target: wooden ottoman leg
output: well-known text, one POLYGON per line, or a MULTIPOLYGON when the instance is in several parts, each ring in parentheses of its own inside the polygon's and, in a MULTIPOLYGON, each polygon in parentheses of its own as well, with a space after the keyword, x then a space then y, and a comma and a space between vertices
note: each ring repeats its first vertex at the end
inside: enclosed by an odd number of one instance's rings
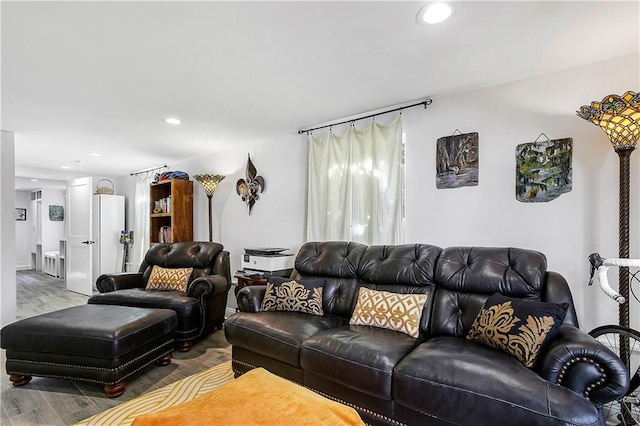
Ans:
POLYGON ((18 386, 22 386, 30 382, 32 378, 32 376, 24 375, 19 375, 11 374, 9 379, 12 383, 12 385, 18 387, 18 386))
POLYGON ((124 393, 126 387, 126 383, 127 382, 123 381, 112 385, 105 385, 104 388, 105 393, 107 397, 112 398, 118 397, 124 393))
POLYGON ((169 353, 164 356, 156 360, 157 365, 162 366, 170 365, 172 357, 172 353, 169 353))
POLYGON ((191 350, 192 346, 192 342, 190 341, 182 341, 184 342, 179 342, 177 347, 178 351, 183 352, 187 352, 191 350))

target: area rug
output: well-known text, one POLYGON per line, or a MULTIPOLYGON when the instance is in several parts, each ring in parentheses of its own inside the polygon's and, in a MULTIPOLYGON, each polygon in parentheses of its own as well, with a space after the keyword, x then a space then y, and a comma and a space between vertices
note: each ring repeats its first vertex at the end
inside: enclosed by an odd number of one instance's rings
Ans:
POLYGON ((205 394, 216 388, 232 381, 234 377, 230 360, 221 364, 200 372, 151 392, 137 397, 106 411, 99 413, 76 424, 75 426, 96 426, 101 425, 110 426, 117 425, 126 426, 130 425, 136 417, 145 414, 154 413, 167 408, 172 407, 205 394))

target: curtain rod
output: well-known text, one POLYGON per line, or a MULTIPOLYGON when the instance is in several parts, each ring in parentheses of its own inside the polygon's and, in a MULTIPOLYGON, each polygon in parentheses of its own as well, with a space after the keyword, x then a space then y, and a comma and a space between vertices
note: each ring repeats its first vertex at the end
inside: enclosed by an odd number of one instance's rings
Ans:
POLYGON ((315 130, 326 128, 348 123, 351 123, 385 114, 398 111, 418 106, 423 105, 425 109, 432 103, 432 99, 427 97, 424 101, 380 112, 357 118, 343 121, 339 122, 332 123, 325 125, 306 129, 302 129, 298 130, 298 134, 308 133, 308 134, 315 130))
POLYGON ((164 168, 168 168, 167 164, 163 165, 146 169, 135 172, 133 172, 129 175, 133 176, 145 173, 152 171, 159 170, 164 168))

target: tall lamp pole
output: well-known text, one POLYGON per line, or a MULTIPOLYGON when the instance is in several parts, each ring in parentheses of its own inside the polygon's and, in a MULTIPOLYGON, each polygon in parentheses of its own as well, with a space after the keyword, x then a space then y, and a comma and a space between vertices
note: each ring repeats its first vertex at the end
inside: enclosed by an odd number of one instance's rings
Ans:
MULTIPOLYGON (((619 258, 629 258, 630 218, 630 156, 636 146, 626 148, 616 148, 615 150, 619 157, 619 258)), ((621 267, 619 271, 619 293, 628 301, 629 299, 629 267, 621 267)), ((629 315, 629 303, 619 304, 619 322, 621 326, 629 327, 630 316, 629 315)), ((627 345, 623 348, 627 357, 622 359, 628 359, 629 346, 627 340, 627 345)))

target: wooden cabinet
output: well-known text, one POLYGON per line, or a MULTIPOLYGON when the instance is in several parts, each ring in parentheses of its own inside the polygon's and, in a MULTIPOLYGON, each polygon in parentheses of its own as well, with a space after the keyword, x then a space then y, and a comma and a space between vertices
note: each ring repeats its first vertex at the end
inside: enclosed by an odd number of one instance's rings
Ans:
POLYGON ((168 179, 150 185, 150 241, 151 245, 161 242, 193 241, 193 181, 181 179, 168 179))

